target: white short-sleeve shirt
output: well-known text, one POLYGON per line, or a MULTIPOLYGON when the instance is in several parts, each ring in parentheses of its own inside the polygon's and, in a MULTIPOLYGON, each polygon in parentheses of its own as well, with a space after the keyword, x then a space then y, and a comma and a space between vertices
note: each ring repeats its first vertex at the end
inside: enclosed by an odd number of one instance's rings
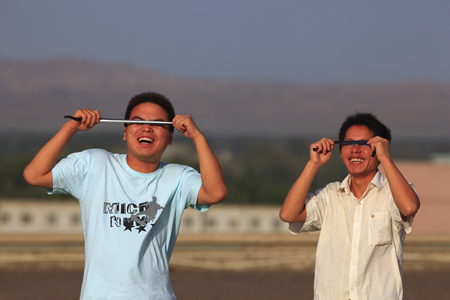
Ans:
POLYGON ((337 182, 328 184, 325 188, 319 190, 314 194, 309 194, 305 202, 307 215, 304 223, 289 223, 289 230, 293 233, 321 230, 316 254, 315 277, 314 289, 315 299, 381 299, 385 300, 394 299, 403 299, 402 274, 402 250, 405 234, 411 232, 412 216, 404 222, 394 200, 387 179, 378 171, 364 194, 359 200, 354 197, 350 189, 350 175, 341 183, 337 182))

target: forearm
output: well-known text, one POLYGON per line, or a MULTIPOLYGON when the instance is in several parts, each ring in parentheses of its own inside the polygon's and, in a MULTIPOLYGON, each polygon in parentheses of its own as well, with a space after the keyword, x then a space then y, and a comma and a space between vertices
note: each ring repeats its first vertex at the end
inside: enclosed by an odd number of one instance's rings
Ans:
POLYGON ((382 164, 385 171, 386 176, 390 186, 394 201, 400 212, 405 218, 415 214, 418 210, 420 206, 420 202, 418 196, 397 167, 391 159, 386 159, 382 164))
POLYGON ((32 185, 48 188, 52 188, 52 184, 51 171, 57 162, 62 152, 72 136, 77 132, 69 127, 66 123, 50 141, 46 143, 24 170, 24 177, 27 182, 32 185))
POLYGON ((202 187, 199 193, 198 202, 200 205, 205 204, 215 204, 220 202, 227 196, 228 192, 225 182, 222 169, 218 161, 210 147, 205 137, 201 134, 193 139, 197 152, 199 160, 200 170, 202 181, 202 187))
POLYGON ((299 177, 293 185, 287 195, 280 211, 280 217, 283 221, 288 222, 304 222, 306 218, 306 214, 305 201, 310 189, 311 185, 318 170, 319 166, 313 162, 309 161, 299 177))

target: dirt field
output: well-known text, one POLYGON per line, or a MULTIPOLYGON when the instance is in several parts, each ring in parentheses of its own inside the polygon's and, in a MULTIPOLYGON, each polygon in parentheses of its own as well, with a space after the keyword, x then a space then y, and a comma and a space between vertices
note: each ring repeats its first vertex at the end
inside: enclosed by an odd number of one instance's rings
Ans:
MULTIPOLYGON (((213 300, 246 299, 251 300, 288 299, 312 299, 313 277, 312 272, 281 272, 277 271, 263 272, 255 272, 175 271, 171 274, 173 288, 179 300, 196 300, 200 299, 213 300)), ((27 300, 31 299, 38 300, 44 300, 79 299, 82 276, 82 271, 0 271, 0 300, 27 300)), ((421 300, 436 299, 443 300, 450 299, 449 287, 450 279, 450 272, 414 272, 404 274, 404 300, 421 300)))
MULTIPOLYGON (((294 239, 289 235, 262 236, 258 235, 234 236, 201 235, 203 236, 183 236, 179 238, 171 262, 171 276, 173 289, 179 300, 203 299, 207 300, 238 299, 260 300, 279 299, 313 299, 313 272, 315 247, 318 236, 306 235, 299 239, 294 239)), ((0 300, 41 300, 79 299, 81 285, 84 259, 82 237, 26 236, 0 236, 0 300)), ((450 300, 450 236, 413 235, 405 241, 404 254, 404 300, 450 300)))

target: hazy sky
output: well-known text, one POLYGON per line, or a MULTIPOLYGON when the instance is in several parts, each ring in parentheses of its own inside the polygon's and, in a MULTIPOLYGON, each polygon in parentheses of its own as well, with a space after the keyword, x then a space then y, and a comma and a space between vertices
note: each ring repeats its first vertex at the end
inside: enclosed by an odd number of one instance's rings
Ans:
POLYGON ((382 82, 394 80, 437 80, 450 82, 450 1, 396 0, 359 1, 337 0, 308 1, 304 0, 287 1, 245 0, 210 1, 104 0, 76 1, 54 0, 1 0, 0 5, 0 58, 13 59, 51 58, 55 56, 68 56, 113 62, 123 62, 176 75, 207 78, 291 81, 297 83, 382 82))

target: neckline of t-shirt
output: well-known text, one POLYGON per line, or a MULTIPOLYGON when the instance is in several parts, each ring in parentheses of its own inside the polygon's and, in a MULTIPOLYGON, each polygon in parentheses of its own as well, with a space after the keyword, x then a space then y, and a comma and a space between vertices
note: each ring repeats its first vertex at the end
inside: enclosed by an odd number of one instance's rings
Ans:
POLYGON ((145 173, 139 172, 131 168, 128 164, 126 160, 127 156, 127 154, 124 154, 122 157, 122 163, 126 171, 133 175, 135 175, 141 177, 151 177, 156 175, 160 172, 163 165, 163 164, 161 161, 159 164, 158 169, 153 172, 149 173, 145 173))

